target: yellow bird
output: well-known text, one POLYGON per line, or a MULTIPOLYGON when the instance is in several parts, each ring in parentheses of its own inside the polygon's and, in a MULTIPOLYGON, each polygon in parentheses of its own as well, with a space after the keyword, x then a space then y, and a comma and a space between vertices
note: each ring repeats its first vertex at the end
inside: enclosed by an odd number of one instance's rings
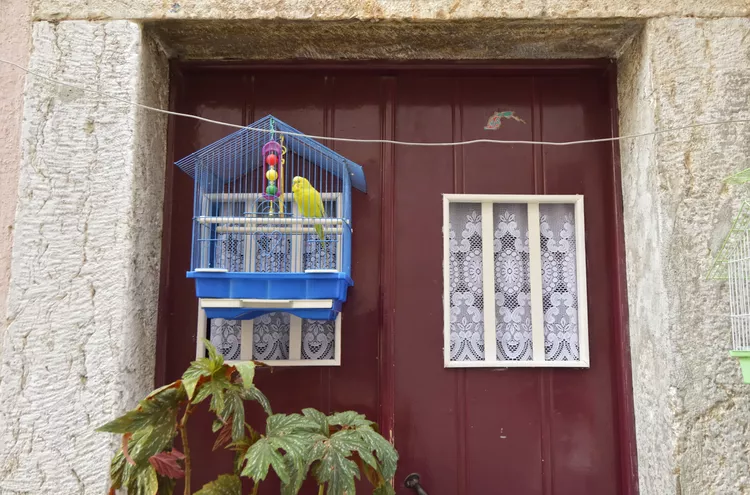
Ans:
MULTIPOLYGON (((294 195, 294 199, 298 207, 301 214, 306 217, 313 218, 325 218, 325 211, 321 195, 310 183, 306 178, 299 176, 295 176, 292 181, 292 191, 294 195)), ((320 224, 316 224, 314 227, 320 239, 325 241, 325 236, 323 228, 320 224)))

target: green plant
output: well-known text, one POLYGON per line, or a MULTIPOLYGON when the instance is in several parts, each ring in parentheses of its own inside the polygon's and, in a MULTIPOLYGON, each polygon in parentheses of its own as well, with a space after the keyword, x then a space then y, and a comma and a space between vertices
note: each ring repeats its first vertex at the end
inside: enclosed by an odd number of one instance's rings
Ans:
POLYGON ((319 485, 319 494, 340 495, 355 493, 355 481, 363 471, 372 484, 376 495, 394 494, 391 481, 395 473, 398 456, 393 446, 378 433, 375 425, 362 415, 352 411, 327 415, 314 409, 304 409, 301 414, 273 414, 268 399, 253 383, 257 363, 247 362, 229 365, 210 343, 205 341, 210 356, 193 362, 181 379, 155 390, 139 403, 137 408, 102 426, 97 431, 122 434, 122 446, 111 462, 111 494, 122 487, 131 495, 168 495, 173 493, 176 479, 185 477, 185 494, 190 495, 191 457, 186 426, 196 405, 210 398, 209 409, 217 415, 212 428, 217 435, 214 448, 227 448, 236 452, 232 474, 224 474, 200 489, 195 495, 241 495, 241 476, 252 478, 254 495, 271 468, 282 481, 282 495, 297 494, 305 478, 311 473, 319 485), (245 401, 255 401, 262 406, 267 415, 264 433, 255 429, 245 421, 245 401), (176 450, 173 444, 178 433, 181 438, 184 454, 176 450))

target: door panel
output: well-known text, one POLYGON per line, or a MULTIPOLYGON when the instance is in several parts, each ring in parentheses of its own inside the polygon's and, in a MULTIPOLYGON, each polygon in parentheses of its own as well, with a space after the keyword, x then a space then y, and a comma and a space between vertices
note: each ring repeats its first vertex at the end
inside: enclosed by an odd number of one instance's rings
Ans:
MULTIPOLYGON (((625 344, 615 337, 623 333, 613 311, 617 284, 614 240, 621 235, 615 220, 618 209, 612 144, 606 143, 565 147, 485 144, 457 147, 422 147, 336 142, 327 144, 365 168, 368 193, 353 192, 353 286, 342 315, 342 363, 341 367, 262 369, 257 376, 258 386, 269 396, 276 412, 291 412, 312 406, 327 412, 355 409, 378 421, 385 435, 393 440, 401 456, 397 484, 410 472, 419 472, 429 495, 509 494, 518 495, 629 493, 620 473, 634 469, 620 454, 623 439, 618 417, 617 403, 631 399, 617 396, 623 371, 614 365, 627 359, 615 354, 625 344), (527 194, 585 194, 591 369, 443 369, 442 242, 442 193, 527 194)), ((185 67, 174 94, 176 110, 246 125, 269 113, 310 134, 410 141, 452 141, 485 138, 557 141, 611 136, 610 81, 604 68, 567 70, 459 68, 452 70, 312 68, 217 69, 185 67), (488 118, 495 110, 514 110, 526 122, 505 121, 498 131, 483 130, 488 118)), ((197 308, 193 284, 184 277, 189 265, 193 182, 177 170, 169 178, 165 248, 164 325, 159 329, 164 365, 160 383, 177 379, 194 357, 197 308)), ((172 151, 176 160, 234 131, 230 128, 184 119, 174 120, 172 151)), ((221 451, 196 459, 195 488, 230 469, 231 456, 221 451)), ((210 416, 204 411, 197 413, 190 430, 192 451, 211 450, 210 416)), ((262 484, 261 493, 278 493, 278 480, 262 484)), ((250 422, 262 419, 259 409, 248 415, 250 422)), ((302 492, 316 493, 311 484, 302 492)), ((399 486, 398 493, 413 493, 399 486)))

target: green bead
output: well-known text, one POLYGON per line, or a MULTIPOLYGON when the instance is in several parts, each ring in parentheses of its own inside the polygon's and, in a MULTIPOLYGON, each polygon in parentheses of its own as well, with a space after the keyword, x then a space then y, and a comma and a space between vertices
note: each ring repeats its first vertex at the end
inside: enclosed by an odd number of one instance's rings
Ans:
POLYGON ((266 189, 266 193, 269 195, 275 195, 277 191, 277 187, 274 185, 268 185, 266 189))

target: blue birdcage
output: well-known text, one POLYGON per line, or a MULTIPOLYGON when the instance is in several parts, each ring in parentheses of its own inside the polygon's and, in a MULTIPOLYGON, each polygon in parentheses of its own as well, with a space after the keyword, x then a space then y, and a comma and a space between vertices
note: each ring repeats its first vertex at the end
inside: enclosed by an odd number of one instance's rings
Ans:
POLYGON ((333 320, 340 311, 351 284, 351 187, 366 191, 365 177, 361 167, 270 115, 176 162, 177 166, 195 180, 191 271, 186 275, 195 280, 197 293, 208 318, 252 319, 266 313, 281 311, 303 318, 333 320))

